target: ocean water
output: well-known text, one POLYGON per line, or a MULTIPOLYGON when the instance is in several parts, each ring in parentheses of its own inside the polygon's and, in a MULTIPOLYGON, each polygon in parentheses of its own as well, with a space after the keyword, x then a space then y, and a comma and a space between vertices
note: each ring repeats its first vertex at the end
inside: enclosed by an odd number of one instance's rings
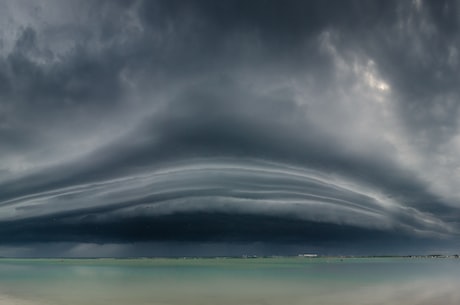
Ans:
POLYGON ((460 305, 460 259, 396 258, 256 258, 241 259, 224 258, 207 259, 135 259, 131 260, 105 259, 78 260, 74 259, 0 259, 0 305, 78 305, 82 304, 103 305, 142 305, 227 304, 249 305, 253 304, 276 305, 292 304, 315 305, 343 304, 364 305, 417 304, 460 305))

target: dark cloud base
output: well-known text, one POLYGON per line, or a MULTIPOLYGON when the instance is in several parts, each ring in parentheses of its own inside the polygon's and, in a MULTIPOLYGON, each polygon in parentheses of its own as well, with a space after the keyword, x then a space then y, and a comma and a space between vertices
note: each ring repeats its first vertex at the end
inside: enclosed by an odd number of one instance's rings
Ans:
POLYGON ((78 217, 55 217, 51 216, 35 218, 11 222, 3 222, 0 226, 1 240, 2 244, 20 244, 34 242, 79 242, 102 243, 157 242, 169 241, 174 242, 228 242, 232 243, 245 242, 298 243, 311 243, 317 245, 330 242, 348 244, 359 242, 367 243, 376 239, 383 243, 424 240, 400 232, 368 229, 354 226, 316 222, 283 217, 258 215, 254 214, 239 214, 208 212, 194 212, 192 213, 177 213, 169 215, 142 217, 125 217, 103 221, 93 221, 93 217, 89 215, 78 217))
POLYGON ((195 256, 211 257, 215 256, 268 255, 297 255, 303 253, 315 253, 323 255, 393 255, 451 253, 452 241, 429 238, 417 237, 397 231, 376 230, 353 226, 300 220, 287 217, 266 216, 253 214, 241 214, 201 212, 192 212, 150 217, 125 217, 108 221, 92 221, 91 215, 80 217, 77 222, 74 217, 43 217, 12 222, 3 222, 0 226, 1 240, 0 255, 24 257, 95 257, 100 256, 123 257, 172 257, 195 256))

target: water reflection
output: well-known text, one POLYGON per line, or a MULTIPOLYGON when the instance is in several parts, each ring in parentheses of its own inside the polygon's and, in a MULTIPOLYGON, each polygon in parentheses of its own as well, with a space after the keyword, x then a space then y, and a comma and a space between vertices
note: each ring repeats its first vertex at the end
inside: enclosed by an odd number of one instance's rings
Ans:
POLYGON ((255 304, 275 305, 288 304, 311 304, 334 305, 338 304, 373 305, 405 304, 410 305, 460 305, 460 290, 457 285, 460 275, 460 260, 450 259, 347 259, 343 260, 321 259, 278 258, 274 259, 233 259, 159 260, 71 260, 67 261, 49 260, 0 260, 0 304, 11 305, 59 305, 63 304, 74 305, 86 304, 99 305, 131 304, 135 305, 176 304, 255 304))

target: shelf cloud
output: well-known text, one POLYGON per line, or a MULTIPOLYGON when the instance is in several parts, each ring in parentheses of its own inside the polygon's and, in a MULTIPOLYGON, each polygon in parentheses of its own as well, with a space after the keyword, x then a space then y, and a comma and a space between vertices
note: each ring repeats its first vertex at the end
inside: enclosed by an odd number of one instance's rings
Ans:
POLYGON ((457 1, 185 1, 44 1, 37 2, 5 1, 0 4, 0 243, 0 255, 113 256, 202 254, 196 247, 211 253, 237 253, 247 251, 260 254, 289 253, 308 248, 326 253, 361 252, 375 253, 441 250, 455 252, 459 245, 460 183, 459 68, 459 9, 457 1))

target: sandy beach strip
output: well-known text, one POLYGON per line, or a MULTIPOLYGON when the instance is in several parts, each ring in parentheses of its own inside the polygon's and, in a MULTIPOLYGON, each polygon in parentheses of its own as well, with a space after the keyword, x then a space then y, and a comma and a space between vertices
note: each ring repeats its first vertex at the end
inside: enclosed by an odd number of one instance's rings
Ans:
POLYGON ((44 304, 40 302, 23 299, 11 296, 6 294, 0 293, 0 304, 3 305, 42 305, 44 304))

